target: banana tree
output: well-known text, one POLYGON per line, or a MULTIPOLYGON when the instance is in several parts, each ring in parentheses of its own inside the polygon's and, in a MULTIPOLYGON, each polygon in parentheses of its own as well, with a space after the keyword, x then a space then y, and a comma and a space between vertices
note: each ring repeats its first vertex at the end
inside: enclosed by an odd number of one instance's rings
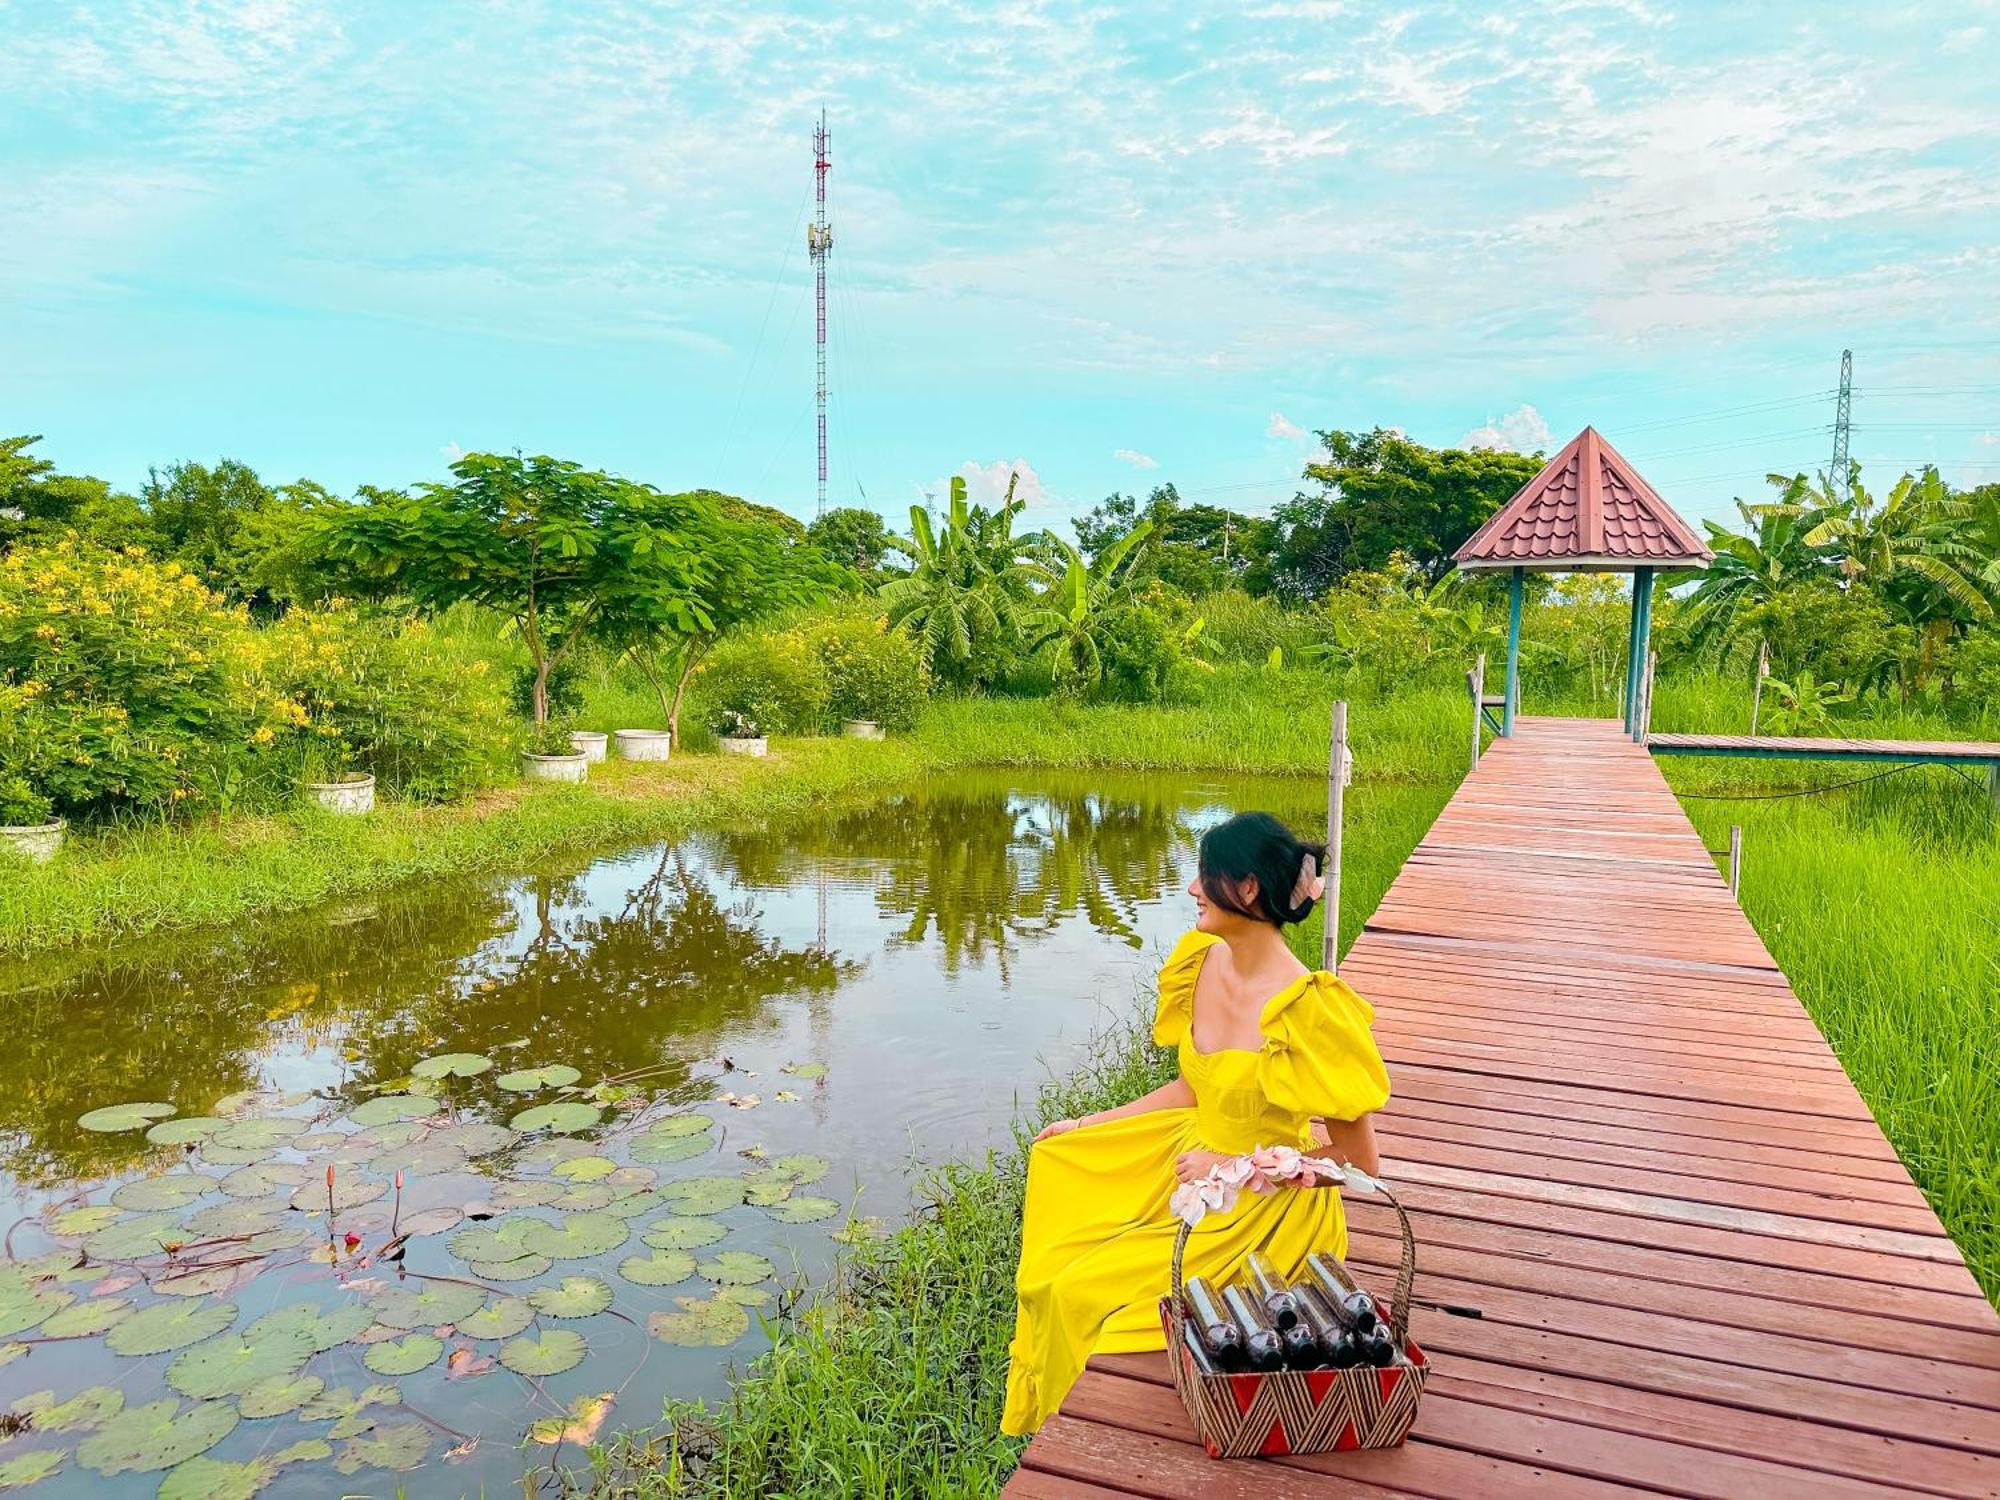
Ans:
POLYGON ((924 651, 934 677, 968 686, 988 680, 999 670, 1004 649, 1016 633, 1026 587, 1020 563, 1021 547, 1011 528, 1024 503, 1014 499, 1015 479, 1011 476, 1005 498, 996 511, 968 504, 964 478, 952 479, 948 508, 940 526, 922 506, 912 506, 909 536, 890 538, 889 545, 913 560, 910 574, 884 583, 878 591, 891 627, 907 631, 924 651))
POLYGON ((1142 521, 1128 533, 1100 549, 1088 562, 1073 544, 1045 533, 1036 560, 1026 565, 1025 572, 1042 588, 1034 605, 1022 618, 1023 635, 1030 651, 1048 659, 1058 688, 1070 693, 1088 692, 1101 684, 1104 676, 1104 646, 1107 634, 1121 612, 1133 606, 1132 581, 1153 528, 1151 521, 1142 521))

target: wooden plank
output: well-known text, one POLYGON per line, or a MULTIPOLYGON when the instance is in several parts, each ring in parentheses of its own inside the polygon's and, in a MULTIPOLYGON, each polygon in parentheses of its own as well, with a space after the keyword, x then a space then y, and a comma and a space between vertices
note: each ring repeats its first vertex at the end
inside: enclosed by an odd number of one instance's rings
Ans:
MULTIPOLYGON (((1410 1213, 1420 1248, 1414 1330, 1435 1370, 1412 1440, 1401 1450, 1260 1463, 1211 1464, 1194 1441, 1160 1355, 1098 1358, 1024 1457, 1019 1493, 1030 1500, 1113 1496, 1731 1496, 2000 1496, 2000 1321, 1728 889, 1649 755, 1607 722, 1522 718, 1514 738, 1495 741, 1431 829, 1343 962, 1341 975, 1371 999, 1396 1094, 1379 1120, 1385 1171, 1410 1213), (1445 1316, 1437 1301, 1479 1309, 1480 1317, 1445 1316)), ((1387 1286, 1401 1244, 1386 1206, 1360 1197, 1349 1202, 1350 1259, 1365 1282, 1387 1286)))

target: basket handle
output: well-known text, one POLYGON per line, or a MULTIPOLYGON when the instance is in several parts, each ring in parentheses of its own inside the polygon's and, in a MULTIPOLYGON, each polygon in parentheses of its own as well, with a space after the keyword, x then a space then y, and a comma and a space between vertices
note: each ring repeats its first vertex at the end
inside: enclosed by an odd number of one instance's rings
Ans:
MULTIPOLYGON (((1374 1189, 1394 1208, 1403 1244, 1391 1312, 1390 1329, 1399 1352, 1406 1344, 1416 1273, 1416 1243, 1407 1212, 1386 1184, 1374 1178, 1374 1189)), ((1179 1227, 1171 1255, 1169 1330, 1172 1341, 1171 1354, 1183 1338, 1184 1315, 1183 1285, 1184 1253, 1193 1228, 1183 1220, 1179 1227)), ((1176 1357, 1172 1361, 1178 1385, 1181 1361, 1176 1357)), ((1340 1262, 1340 1271, 1347 1272, 1345 1264, 1340 1262)))

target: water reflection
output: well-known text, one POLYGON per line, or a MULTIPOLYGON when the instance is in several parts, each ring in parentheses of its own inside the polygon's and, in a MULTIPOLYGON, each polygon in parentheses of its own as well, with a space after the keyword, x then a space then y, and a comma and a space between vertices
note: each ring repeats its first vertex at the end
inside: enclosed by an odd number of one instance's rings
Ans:
MULTIPOLYGON (((445 1050, 490 1054, 504 1067, 566 1062, 590 1081, 630 1076, 693 1100, 726 1089, 763 1094, 756 1110, 717 1108, 721 1138, 706 1171, 742 1169, 741 1150, 820 1153, 834 1164, 822 1191, 869 1214, 900 1213, 909 1161, 974 1151, 1003 1137, 1018 1101, 1046 1071, 1065 1069, 1106 1009, 1122 1011, 1189 914, 1183 893, 1199 832, 1232 810, 1261 805, 1306 827, 1316 817, 1316 787, 1296 782, 1193 783, 1182 777, 980 775, 925 782, 779 826, 741 826, 609 859, 553 863, 513 879, 431 883, 287 920, 0 971, 0 1001, 16 1043, 0 1057, 0 1152, 17 1213, 33 1215, 99 1179, 159 1164, 160 1152, 135 1135, 90 1135, 74 1126, 83 1111, 124 1100, 165 1099, 192 1113, 246 1087, 334 1091, 403 1075, 418 1058, 445 1050), (808 1059, 827 1071, 792 1104, 782 1067, 808 1059)), ((515 1445, 527 1395, 492 1381, 426 1393, 446 1422, 490 1437, 468 1467, 412 1475, 411 1494, 504 1493, 519 1482, 515 1445)), ((654 1347, 622 1350, 616 1371, 585 1365, 551 1387, 557 1399, 627 1381, 620 1416, 645 1421, 667 1393, 716 1393, 731 1352, 654 1347)), ((732 1210, 730 1240, 813 1276, 831 1258, 825 1224, 782 1225, 751 1208, 732 1210)), ((0 1375, 0 1409, 26 1391, 82 1385, 87 1353, 52 1345, 0 1375)), ((71 1467, 40 1492, 128 1491, 71 1467)), ((157 1395, 158 1370, 117 1368, 134 1402, 157 1395)), ((330 1492, 303 1470, 274 1485, 272 1494, 330 1492)), ((240 1457, 260 1440, 249 1424, 216 1455, 240 1457)), ((1356 817, 1366 819, 1371 798, 1434 795, 1356 791, 1356 817)))

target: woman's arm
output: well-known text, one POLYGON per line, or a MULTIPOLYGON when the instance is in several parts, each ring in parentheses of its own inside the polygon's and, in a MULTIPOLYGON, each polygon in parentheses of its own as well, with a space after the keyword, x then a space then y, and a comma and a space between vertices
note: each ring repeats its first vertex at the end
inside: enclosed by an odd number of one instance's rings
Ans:
POLYGON ((1373 1177, 1380 1172, 1380 1157, 1372 1122, 1372 1114, 1365 1114, 1355 1120, 1321 1119, 1315 1121, 1315 1134, 1324 1136, 1327 1150, 1338 1161, 1354 1166, 1373 1177))
POLYGON ((1192 1107, 1195 1101, 1192 1089, 1183 1079, 1178 1078, 1124 1105, 1075 1118, 1054 1121, 1034 1138, 1040 1141, 1082 1126, 1096 1124, 1164 1109, 1192 1107))

